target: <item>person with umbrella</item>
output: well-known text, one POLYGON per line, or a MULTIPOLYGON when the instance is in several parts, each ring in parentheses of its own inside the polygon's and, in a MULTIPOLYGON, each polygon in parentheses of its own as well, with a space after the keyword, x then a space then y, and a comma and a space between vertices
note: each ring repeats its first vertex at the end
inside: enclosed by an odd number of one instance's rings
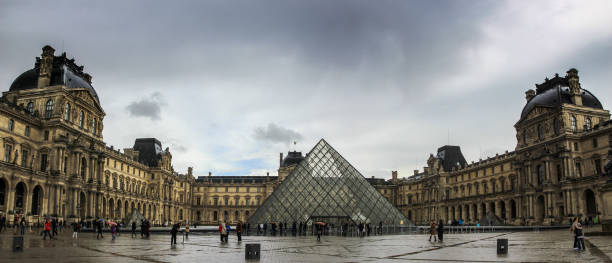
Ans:
POLYGON ((171 246, 177 244, 176 237, 176 236, 179 231, 180 227, 180 223, 175 223, 177 224, 174 224, 171 230, 171 246))
POLYGON ((323 226, 324 228, 326 224, 323 222, 316 222, 317 237, 317 241, 321 241, 321 237, 323 226))

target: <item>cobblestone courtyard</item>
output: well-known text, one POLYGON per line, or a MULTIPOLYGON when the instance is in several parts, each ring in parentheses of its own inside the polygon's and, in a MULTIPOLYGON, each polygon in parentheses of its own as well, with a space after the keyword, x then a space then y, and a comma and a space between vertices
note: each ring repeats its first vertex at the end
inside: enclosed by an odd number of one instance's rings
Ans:
POLYGON ((210 234, 192 235, 182 245, 182 236, 177 237, 179 244, 173 248, 169 244, 169 235, 154 234, 150 239, 131 238, 130 234, 124 233, 113 242, 109 233, 103 240, 96 240, 94 233, 82 233, 78 242, 71 240, 71 231, 65 231, 55 240, 43 240, 33 233, 28 233, 25 238, 25 252, 12 253, 12 232, 3 232, 0 236, 1 253, 0 262, 244 262, 244 247, 246 243, 261 243, 262 249, 261 262, 455 262, 612 262, 609 257, 612 253, 612 237, 587 237, 587 252, 575 252, 572 248, 572 237, 568 230, 552 230, 554 231, 499 233, 460 234, 446 234, 444 243, 428 242, 427 235, 393 235, 373 236, 361 238, 349 237, 324 236, 321 242, 317 242, 315 237, 269 236, 245 236, 240 244, 232 234, 227 244, 220 244, 218 236, 210 234), (509 255, 499 257, 496 252, 496 238, 509 238, 509 255))

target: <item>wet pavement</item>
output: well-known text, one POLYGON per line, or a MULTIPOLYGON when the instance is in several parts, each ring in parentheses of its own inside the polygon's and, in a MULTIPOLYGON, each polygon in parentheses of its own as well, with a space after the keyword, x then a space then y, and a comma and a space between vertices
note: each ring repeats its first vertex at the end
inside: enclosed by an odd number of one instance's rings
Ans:
POLYGON ((321 242, 317 242, 314 236, 244 236, 242 242, 238 243, 235 235, 230 235, 228 244, 220 244, 218 235, 206 234, 192 235, 182 243, 182 236, 178 237, 178 245, 171 248, 169 235, 155 234, 149 239, 131 238, 129 233, 124 233, 113 242, 109 233, 105 233, 104 239, 96 240, 94 233, 81 233, 79 241, 72 240, 70 231, 64 231, 54 240, 43 241, 41 237, 32 232, 25 235, 25 248, 23 252, 12 252, 12 232, 3 231, 0 235, 0 262, 227 262, 245 262, 245 243, 261 243, 261 262, 611 262, 610 257, 612 250, 612 237, 601 236, 587 237, 587 252, 577 252, 572 249, 573 238, 570 232, 566 229, 535 232, 519 232, 464 234, 446 234, 443 243, 427 241, 428 235, 390 235, 363 237, 351 237, 323 236, 321 242), (496 255, 496 241, 499 237, 509 239, 509 254, 502 256, 496 255))

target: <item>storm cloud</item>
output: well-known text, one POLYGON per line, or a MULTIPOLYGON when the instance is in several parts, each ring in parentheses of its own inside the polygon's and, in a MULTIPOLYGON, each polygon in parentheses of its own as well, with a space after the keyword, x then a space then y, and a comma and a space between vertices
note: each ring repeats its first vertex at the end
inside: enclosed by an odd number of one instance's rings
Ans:
POLYGON ((153 120, 159 120, 161 117, 161 110, 165 103, 162 99, 161 93, 157 92, 151 94, 148 98, 144 98, 140 100, 131 102, 126 108, 128 112, 131 116, 143 117, 147 117, 153 120))
POLYGON ((505 150, 513 150, 516 144, 514 126, 525 103, 524 92, 543 80, 574 67, 578 69, 583 87, 594 93, 607 109, 612 89, 608 89, 612 67, 612 6, 608 0, 578 1, 460 1, 270 0, 190 1, 170 2, 137 0, 87 2, 2 0, 0 11, 0 83, 6 91, 18 75, 32 67, 43 46, 49 44, 72 57, 93 76, 93 83, 105 111, 104 140, 119 148, 132 146, 135 138, 156 137, 172 151, 174 168, 181 173, 192 165, 197 176, 208 173, 243 175, 273 173, 278 167, 278 153, 293 150, 307 151, 323 137, 366 176, 388 177, 393 169, 404 177, 425 165, 428 155, 444 144, 460 145, 468 162, 505 150), (286 145, 294 140, 298 140, 298 145, 286 145), (151 95, 155 90, 164 96, 151 95))
POLYGON ((302 135, 295 131, 285 128, 279 126, 273 123, 269 123, 267 127, 259 127, 255 129, 254 134, 255 139, 265 141, 276 143, 283 143, 288 144, 294 141, 302 139, 302 135))

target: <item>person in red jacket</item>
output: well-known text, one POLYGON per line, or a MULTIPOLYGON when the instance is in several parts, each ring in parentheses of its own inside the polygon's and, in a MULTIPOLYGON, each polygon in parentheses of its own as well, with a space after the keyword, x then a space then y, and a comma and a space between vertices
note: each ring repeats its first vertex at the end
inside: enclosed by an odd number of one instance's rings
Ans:
POLYGON ((44 229, 45 229, 43 233, 43 240, 45 240, 48 235, 51 240, 52 238, 52 237, 50 233, 51 229, 51 222, 47 219, 45 223, 44 224, 44 229))

